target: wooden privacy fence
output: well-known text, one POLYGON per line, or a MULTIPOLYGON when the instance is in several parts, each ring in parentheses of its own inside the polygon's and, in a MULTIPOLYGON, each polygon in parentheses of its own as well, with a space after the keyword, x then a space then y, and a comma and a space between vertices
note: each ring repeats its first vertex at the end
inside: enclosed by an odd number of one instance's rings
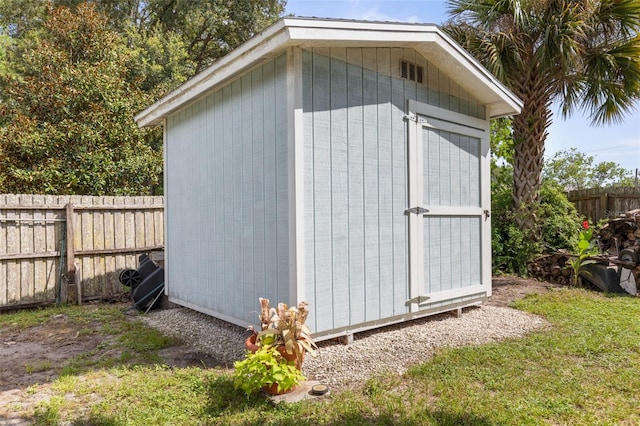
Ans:
POLYGON ((597 222, 602 219, 615 218, 628 211, 640 208, 640 187, 621 187, 623 188, 605 189, 589 189, 569 191, 568 196, 569 201, 575 204, 578 212, 594 222, 597 222))
POLYGON ((137 268, 137 256, 141 253, 162 250, 164 242, 163 209, 163 197, 114 197, 80 196, 12 195, 0 195, 0 310, 48 304, 56 302, 92 300, 119 294, 124 290, 119 281, 119 273, 124 269, 137 268))

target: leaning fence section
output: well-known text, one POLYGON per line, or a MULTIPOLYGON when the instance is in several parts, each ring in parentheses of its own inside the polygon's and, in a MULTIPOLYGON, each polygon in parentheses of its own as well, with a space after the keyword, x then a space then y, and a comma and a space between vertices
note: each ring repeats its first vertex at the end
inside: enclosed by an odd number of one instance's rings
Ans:
POLYGON ((4 309, 52 303, 58 301, 80 301, 108 297, 123 292, 118 277, 119 271, 136 266, 139 253, 158 251, 163 248, 163 197, 111 197, 77 196, 13 195, 0 195, 0 308, 4 309))
POLYGON ((603 219, 610 219, 619 217, 629 211, 636 209, 640 209, 640 187, 621 187, 623 188, 603 189, 599 188, 593 189, 574 190, 568 193, 568 200, 575 204, 577 212, 595 222, 597 222, 603 219))

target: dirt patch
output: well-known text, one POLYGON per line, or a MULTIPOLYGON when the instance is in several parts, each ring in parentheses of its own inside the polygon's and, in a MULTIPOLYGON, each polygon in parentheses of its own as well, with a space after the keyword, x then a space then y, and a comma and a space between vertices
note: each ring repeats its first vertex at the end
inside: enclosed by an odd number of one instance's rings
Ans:
MULTIPOLYGON (((6 422, 19 417, 20 413, 32 410, 39 401, 47 398, 48 392, 46 388, 41 386, 37 392, 24 392, 30 386, 51 383, 62 371, 62 367, 67 364, 75 357, 100 350, 108 340, 114 338, 100 333, 100 324, 77 326, 64 315, 56 315, 46 324, 15 332, 17 327, 7 326, 0 328, 0 412, 0 424, 19 424, 6 422)), ((514 277, 496 277, 493 281, 493 294, 487 303, 496 306, 509 306, 512 302, 532 293, 543 293, 558 286, 550 283, 514 277)), ((205 368, 209 368, 221 365, 217 360, 209 355, 195 350, 187 345, 177 345, 162 350, 159 354, 166 365, 178 367, 199 366, 205 368)), ((123 312, 130 305, 122 305, 123 312)), ((132 315, 132 321, 138 320, 132 315)))
POLYGON ((529 294, 541 294, 553 289, 561 288, 561 285, 532 279, 528 279, 517 277, 505 276, 503 277, 493 277, 492 283, 493 285, 492 295, 488 300, 486 304, 496 306, 509 306, 515 301, 523 298, 529 294))
POLYGON ((94 350, 105 338, 97 333, 98 324, 82 327, 72 326, 65 315, 55 315, 47 324, 16 332, 11 326, 0 329, 0 357, 3 361, 0 365, 0 391, 30 386, 37 383, 45 383, 55 378, 61 365, 74 357, 94 350))

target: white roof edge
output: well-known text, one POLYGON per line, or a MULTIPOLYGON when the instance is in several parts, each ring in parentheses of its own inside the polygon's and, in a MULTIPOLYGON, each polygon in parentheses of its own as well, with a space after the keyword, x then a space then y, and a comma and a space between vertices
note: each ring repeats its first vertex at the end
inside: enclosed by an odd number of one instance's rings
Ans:
POLYGON ((345 19, 321 18, 297 17, 286 17, 281 20, 285 21, 285 25, 289 27, 299 27, 331 29, 371 30, 384 30, 388 31, 390 27, 394 27, 394 31, 413 32, 424 32, 427 27, 437 28, 437 24, 427 23, 412 23, 402 22, 380 21, 355 20, 345 19))
POLYGON ((495 110, 491 118, 519 113, 522 108, 522 101, 518 98, 489 72, 474 58, 436 25, 387 22, 375 22, 311 18, 287 17, 280 20, 207 68, 138 114, 134 118, 138 125, 142 127, 162 124, 162 119, 185 104, 221 82, 230 78, 260 60, 266 55, 307 41, 348 42, 362 42, 368 40, 379 43, 390 43, 399 42, 416 44, 433 42, 454 55, 454 60, 463 65, 465 71, 484 82, 497 98, 486 104, 495 104, 501 101, 507 104, 495 110), (413 37, 406 37, 409 32, 413 37))
POLYGON ((503 94, 502 98, 516 111, 509 113, 498 113, 501 115, 491 116, 491 118, 497 118, 510 115, 518 114, 521 112, 523 105, 523 101, 519 98, 498 79, 491 73, 475 58, 467 51, 463 48, 450 36, 439 28, 437 30, 440 36, 447 41, 449 46, 456 50, 460 54, 479 72, 483 74, 484 78, 488 80, 499 92, 503 94))

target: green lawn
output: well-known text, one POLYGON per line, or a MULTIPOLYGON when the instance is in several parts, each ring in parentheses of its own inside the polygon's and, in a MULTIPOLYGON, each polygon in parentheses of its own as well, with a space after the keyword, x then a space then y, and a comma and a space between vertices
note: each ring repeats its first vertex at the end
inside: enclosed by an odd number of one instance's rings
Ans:
POLYGON ((640 424, 640 299, 631 297, 612 297, 582 290, 566 289, 529 297, 517 303, 517 308, 546 317, 553 326, 523 338, 486 345, 444 350, 427 363, 415 366, 404 376, 383 376, 370 378, 363 387, 321 400, 276 406, 261 396, 247 399, 241 391, 235 391, 228 372, 195 368, 175 369, 151 363, 98 369, 81 373, 64 375, 50 387, 54 397, 39 405, 33 418, 40 424, 56 424, 67 421, 82 425, 217 424, 343 424, 460 425, 567 424, 571 425, 616 424, 640 424))

